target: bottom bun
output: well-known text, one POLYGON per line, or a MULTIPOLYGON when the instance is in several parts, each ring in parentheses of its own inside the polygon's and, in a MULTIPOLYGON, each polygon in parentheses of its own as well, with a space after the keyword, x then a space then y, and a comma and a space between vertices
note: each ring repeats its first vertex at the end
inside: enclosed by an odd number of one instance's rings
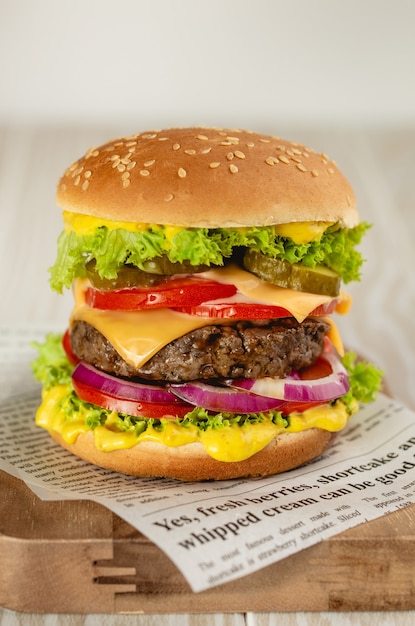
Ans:
POLYGON ((50 433, 54 440, 75 455, 95 465, 118 472, 139 477, 163 477, 177 479, 187 482, 268 476, 284 472, 300 466, 320 456, 334 440, 336 433, 315 428, 296 433, 285 433, 277 436, 262 450, 245 460, 236 462, 217 461, 207 454, 202 444, 198 443, 187 444, 179 447, 169 447, 156 442, 142 442, 131 448, 106 452, 101 451, 95 447, 93 431, 79 435, 75 443, 68 445, 56 431, 50 433))

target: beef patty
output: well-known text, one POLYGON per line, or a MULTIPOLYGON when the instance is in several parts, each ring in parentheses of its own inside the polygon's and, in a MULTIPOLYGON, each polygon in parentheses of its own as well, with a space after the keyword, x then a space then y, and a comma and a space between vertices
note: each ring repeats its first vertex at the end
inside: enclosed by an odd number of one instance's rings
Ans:
POLYGON ((180 382, 200 379, 205 380, 223 378, 258 378, 266 376, 284 377, 294 370, 298 370, 312 364, 322 351, 325 335, 330 328, 326 322, 313 318, 308 318, 301 323, 291 317, 272 320, 240 321, 224 325, 210 325, 190 332, 166 345, 141 367, 135 369, 125 361, 102 334, 86 322, 79 321, 74 323, 71 329, 71 338, 72 348, 77 357, 106 372, 129 378, 137 377, 168 382, 180 382))

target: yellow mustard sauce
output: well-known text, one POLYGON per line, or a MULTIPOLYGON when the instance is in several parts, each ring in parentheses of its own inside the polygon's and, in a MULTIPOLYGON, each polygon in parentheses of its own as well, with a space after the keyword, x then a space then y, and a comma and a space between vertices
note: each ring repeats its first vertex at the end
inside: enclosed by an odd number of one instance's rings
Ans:
MULTIPOLYGON (((348 420, 347 407, 339 400, 334 406, 314 407, 302 413, 293 413, 290 417, 290 425, 286 428, 276 425, 270 420, 241 426, 233 425, 217 429, 210 428, 203 431, 192 425, 184 427, 174 420, 165 422, 164 427, 159 430, 150 425, 145 431, 137 436, 131 431, 122 431, 117 426, 118 417, 116 413, 111 413, 105 425, 96 427, 93 431, 97 448, 106 452, 118 449, 130 448, 144 441, 154 441, 170 447, 175 447, 197 442, 201 442, 209 455, 217 460, 232 462, 246 459, 262 449, 277 435, 283 432, 299 432, 312 428, 321 428, 332 432, 340 430, 345 426, 348 420)), ((35 424, 49 431, 58 432, 67 443, 74 443, 78 435, 89 431, 85 423, 84 415, 74 418, 66 418, 64 410, 61 405, 70 388, 65 385, 59 385, 43 393, 43 401, 37 412, 35 424)))

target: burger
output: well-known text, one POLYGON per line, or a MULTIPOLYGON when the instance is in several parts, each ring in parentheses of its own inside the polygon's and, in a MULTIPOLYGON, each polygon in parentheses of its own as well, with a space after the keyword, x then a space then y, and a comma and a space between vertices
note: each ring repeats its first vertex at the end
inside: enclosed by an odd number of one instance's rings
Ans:
POLYGON ((355 355, 345 352, 332 314, 347 314, 352 300, 342 285, 360 278, 362 258, 356 248, 369 225, 359 221, 353 189, 329 157, 302 145, 271 136, 242 130, 207 128, 174 128, 118 138, 88 151, 65 171, 57 186, 57 204, 63 211, 64 228, 59 238, 57 258, 50 275, 51 287, 58 292, 71 287, 75 301, 66 332, 47 336, 34 363, 35 376, 43 383, 42 402, 36 414, 36 425, 45 428, 59 444, 81 458, 100 467, 139 477, 167 477, 187 481, 218 480, 272 475, 301 466, 322 454, 363 402, 371 401, 379 388, 381 373, 372 364, 357 362, 355 355))

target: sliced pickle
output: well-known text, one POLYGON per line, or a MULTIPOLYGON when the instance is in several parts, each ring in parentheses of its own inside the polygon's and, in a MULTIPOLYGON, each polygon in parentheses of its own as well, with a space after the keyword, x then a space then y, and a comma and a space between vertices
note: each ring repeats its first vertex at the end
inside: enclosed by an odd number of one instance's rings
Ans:
POLYGON ((164 276, 162 276, 145 272, 134 266, 130 265, 125 265, 121 267, 116 278, 112 279, 101 277, 96 270, 95 265, 95 261, 90 261, 86 266, 86 273, 91 283, 96 289, 105 290, 110 290, 137 287, 147 288, 155 285, 163 281, 164 276))
POLYGON ((105 290, 110 290, 137 287, 145 288, 154 286, 162 282, 169 276, 173 274, 187 274, 206 271, 210 268, 204 265, 194 266, 187 262, 171 262, 165 257, 159 257, 143 264, 144 270, 140 269, 135 266, 126 264, 119 269, 117 277, 113 279, 104 278, 99 275, 96 269, 96 264, 94 260, 87 263, 86 268, 87 276, 96 289, 105 290))
POLYGON ((292 264, 285 260, 275 259, 253 250, 249 250, 244 254, 243 264, 246 269, 269 283, 294 290, 335 297, 339 294, 341 281, 341 277, 335 272, 323 266, 317 266, 312 269, 301 264, 292 264))
POLYGON ((149 261, 145 261, 142 265, 144 271, 152 274, 167 275, 193 273, 203 272, 209 270, 209 265, 193 265, 187 260, 180 262, 173 262, 169 260, 167 256, 162 256, 160 257, 156 257, 149 261))

